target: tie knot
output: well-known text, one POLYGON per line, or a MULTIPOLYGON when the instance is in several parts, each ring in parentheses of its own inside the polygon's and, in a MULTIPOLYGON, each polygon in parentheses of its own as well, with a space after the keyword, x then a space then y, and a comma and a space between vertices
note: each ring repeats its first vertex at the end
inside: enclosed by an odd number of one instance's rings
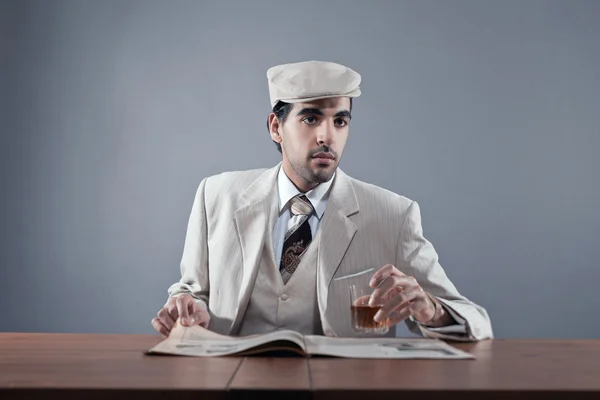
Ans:
POLYGON ((297 215, 309 215, 313 212, 313 208, 309 200, 304 195, 300 195, 291 199, 291 207, 290 207, 292 214, 297 215))

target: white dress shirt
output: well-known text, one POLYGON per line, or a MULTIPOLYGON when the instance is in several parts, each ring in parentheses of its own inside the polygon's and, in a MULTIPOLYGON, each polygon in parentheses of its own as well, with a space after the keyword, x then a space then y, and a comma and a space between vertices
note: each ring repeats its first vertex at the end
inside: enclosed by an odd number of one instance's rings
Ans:
POLYGON ((280 168, 277 179, 279 199, 279 216, 275 224, 273 235, 273 245, 276 261, 276 265, 279 266, 281 261, 281 254, 283 249, 284 239, 288 223, 292 215, 288 203, 294 197, 300 194, 304 194, 313 206, 314 212, 309 218, 309 223, 311 230, 312 237, 315 237, 320 221, 326 208, 329 191, 335 175, 328 181, 320 184, 313 189, 305 193, 300 192, 287 176, 285 172, 280 168))

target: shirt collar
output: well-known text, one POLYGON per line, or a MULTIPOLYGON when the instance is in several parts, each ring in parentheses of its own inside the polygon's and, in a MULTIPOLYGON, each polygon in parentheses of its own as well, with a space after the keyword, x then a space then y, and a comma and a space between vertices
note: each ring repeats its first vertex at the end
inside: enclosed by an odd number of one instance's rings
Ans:
MULTIPOLYGON (((304 194, 311 203, 315 211, 317 218, 321 219, 326 207, 327 195, 335 177, 335 173, 329 181, 320 184, 304 194)), ((280 214, 284 208, 292 198, 300 194, 302 194, 291 181, 281 166, 278 175, 279 210, 280 214)))

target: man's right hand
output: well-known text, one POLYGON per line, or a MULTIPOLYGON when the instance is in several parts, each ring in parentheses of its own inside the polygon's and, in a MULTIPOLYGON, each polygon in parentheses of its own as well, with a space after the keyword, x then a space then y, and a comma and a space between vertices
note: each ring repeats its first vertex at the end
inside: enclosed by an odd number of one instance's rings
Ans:
POLYGON ((182 326, 192 326, 198 324, 204 327, 208 326, 210 319, 210 315, 204 308, 199 305, 191 295, 187 294, 179 294, 168 299, 166 306, 160 309, 156 317, 151 322, 155 330, 164 336, 168 336, 176 320, 180 317, 180 322, 182 326))

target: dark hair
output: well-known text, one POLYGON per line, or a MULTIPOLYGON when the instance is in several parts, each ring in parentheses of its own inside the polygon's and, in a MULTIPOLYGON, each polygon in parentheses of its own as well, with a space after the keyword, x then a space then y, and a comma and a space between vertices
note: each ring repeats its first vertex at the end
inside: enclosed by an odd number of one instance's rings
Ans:
MULTIPOLYGON (((272 111, 276 116, 282 126, 289 115, 293 107, 293 104, 284 102, 282 101, 278 101, 273 108, 272 111)), ((274 142, 277 148, 280 153, 282 152, 280 143, 274 142)), ((350 111, 352 111, 352 98, 350 98, 350 111)), ((269 122, 267 118, 267 128, 270 132, 269 122)))
MULTIPOLYGON (((284 123, 292 108, 293 108, 293 104, 280 101, 278 101, 271 111, 275 114, 281 125, 284 123)), ((282 152, 281 145, 280 143, 273 141, 277 148, 280 153, 282 152)), ((269 120, 267 118, 267 128, 270 132, 269 120)))

